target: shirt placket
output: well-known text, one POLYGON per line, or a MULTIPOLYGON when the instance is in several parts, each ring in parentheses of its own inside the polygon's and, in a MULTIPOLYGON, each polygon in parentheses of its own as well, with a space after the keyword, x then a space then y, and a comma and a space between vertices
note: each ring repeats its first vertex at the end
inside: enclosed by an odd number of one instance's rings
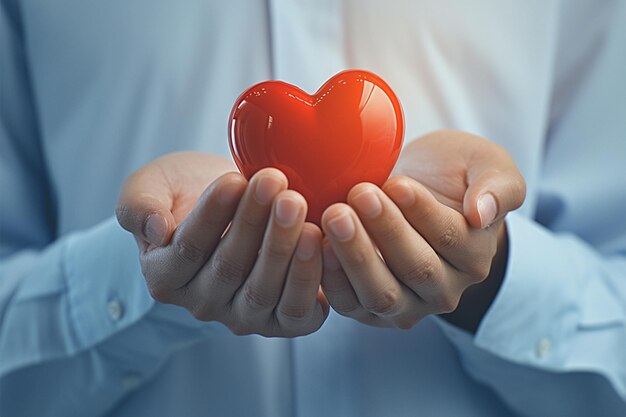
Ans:
POLYGON ((341 1, 329 0, 307 0, 301 1, 279 0, 269 0, 270 14, 270 29, 272 48, 272 74, 273 78, 295 84, 309 93, 315 92, 328 78, 345 68, 345 60, 344 45, 342 33, 343 6, 341 1))

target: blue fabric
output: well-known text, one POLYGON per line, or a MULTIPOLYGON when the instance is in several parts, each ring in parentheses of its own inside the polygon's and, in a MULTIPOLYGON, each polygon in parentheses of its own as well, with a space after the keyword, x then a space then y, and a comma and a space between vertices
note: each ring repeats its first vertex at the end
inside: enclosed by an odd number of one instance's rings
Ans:
POLYGON ((320 416, 411 416, 415 415, 510 416, 623 416, 626 412, 626 142, 626 53, 626 2, 471 2, 366 2, 319 0, 252 2, 83 1, 39 2, 0 0, 0 416, 320 416), (502 288, 474 337, 432 316, 409 331, 369 328, 333 313, 319 332, 296 340, 235 336, 219 324, 198 322, 181 308, 154 303, 143 284, 133 238, 119 227, 112 216, 120 185, 129 173, 162 154, 184 149, 227 155, 226 124, 231 105, 247 86, 268 78, 280 78, 313 92, 331 74, 349 67, 367 68, 382 75, 399 95, 404 107, 408 140, 437 128, 456 128, 483 135, 511 152, 528 182, 528 201, 507 219, 511 255, 502 288))

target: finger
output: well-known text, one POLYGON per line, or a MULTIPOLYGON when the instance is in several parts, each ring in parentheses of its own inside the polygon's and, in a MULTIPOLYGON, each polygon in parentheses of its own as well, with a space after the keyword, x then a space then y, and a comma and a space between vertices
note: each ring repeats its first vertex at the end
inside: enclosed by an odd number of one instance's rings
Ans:
POLYGON ((170 298, 172 292, 187 284, 202 267, 211 255, 218 243, 224 231, 233 217, 239 201, 244 192, 247 182, 242 175, 234 173, 228 173, 215 180, 204 192, 193 209, 175 231, 169 244, 164 247, 157 247, 143 253, 141 257, 142 268, 152 294, 158 300, 164 302, 176 301, 170 298))
POLYGON ((328 301, 335 311, 344 316, 352 318, 366 324, 382 327, 389 326, 388 322, 383 323, 379 317, 368 311, 362 306, 346 275, 342 269, 339 261, 334 253, 330 242, 325 238, 323 245, 323 264, 322 287, 323 292, 328 301))
POLYGON ((233 309, 240 313, 244 319, 260 322, 267 319, 271 314, 279 302, 285 282, 285 278, 301 232, 306 214, 306 202, 300 194, 291 190, 284 190, 277 196, 273 206, 271 218, 258 257, 248 278, 236 295, 233 301, 233 309))
POLYGON ((388 320, 401 327, 412 326, 419 315, 423 315, 425 311, 425 303, 413 292, 394 277, 376 251, 363 226, 352 209, 346 204, 339 203, 328 208, 324 213, 322 219, 323 228, 331 243, 333 250, 340 262, 361 304, 368 311, 388 320))
POLYGON ((433 248, 416 230, 407 220, 397 206, 377 187, 372 184, 363 183, 353 187, 348 196, 348 201, 356 210, 367 232, 371 236, 389 268, 397 278, 428 304, 430 308, 439 311, 455 306, 461 291, 458 284, 463 282, 453 267, 439 257, 433 248))
POLYGON ((294 256, 291 262, 282 294, 276 310, 276 317, 281 327, 294 335, 301 335, 311 333, 320 328, 328 314, 328 308, 320 303, 317 297, 322 275, 322 261, 321 244, 322 234, 319 228, 310 222, 303 225, 294 256))
POLYGON ((250 272, 258 255, 272 207, 272 203, 277 194, 287 187, 287 180, 281 172, 275 169, 265 169, 258 172, 251 180, 238 206, 234 217, 225 236, 220 241, 210 258, 187 286, 186 292, 191 298, 189 307, 192 312, 197 311, 197 317, 205 317, 212 313, 205 308, 212 308, 216 303, 221 307, 231 302, 232 298, 250 272))
POLYGON ((328 300, 322 290, 321 283, 318 288, 317 295, 316 297, 318 302, 321 306, 324 314, 324 317, 327 317, 330 309, 328 300))
POLYGON ((408 222, 428 243, 435 251, 451 265, 460 271, 467 272, 469 276, 481 279, 487 276, 496 248, 496 228, 490 228, 486 230, 470 228, 465 218, 462 214, 440 202, 429 190, 418 182, 406 177, 392 177, 383 186, 383 190, 386 194, 380 196, 383 201, 389 201, 388 196, 401 211, 408 222))
POLYGON ((116 216, 121 226, 137 237, 156 246, 161 246, 167 244, 175 227, 175 220, 171 212, 173 201, 172 189, 167 181, 157 170, 142 168, 128 177, 124 184, 116 206, 116 216))
POLYGON ((504 216, 509 212, 521 206, 525 198, 526 190, 525 181, 510 155, 503 149, 490 143, 489 151, 483 153, 477 152, 478 157, 473 158, 469 166, 467 175, 468 187, 464 196, 464 213, 469 223, 475 228, 485 228, 504 216))

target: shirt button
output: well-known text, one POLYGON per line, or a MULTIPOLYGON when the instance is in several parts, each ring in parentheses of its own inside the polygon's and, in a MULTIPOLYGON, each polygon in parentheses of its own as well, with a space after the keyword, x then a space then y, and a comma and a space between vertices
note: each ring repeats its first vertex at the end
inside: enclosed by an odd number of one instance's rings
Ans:
POLYGON ((114 298, 108 302, 107 309, 109 317, 114 321, 118 321, 123 317, 124 311, 122 303, 116 298, 114 298))
POLYGON ((125 376, 122 381, 122 386, 124 390, 132 390, 136 388, 141 384, 142 378, 140 374, 131 372, 126 375, 125 376))
POLYGON ((552 342, 551 342, 550 338, 546 337, 542 337, 537 344, 535 349, 535 353, 538 358, 542 358, 546 356, 549 352, 550 351, 552 342))

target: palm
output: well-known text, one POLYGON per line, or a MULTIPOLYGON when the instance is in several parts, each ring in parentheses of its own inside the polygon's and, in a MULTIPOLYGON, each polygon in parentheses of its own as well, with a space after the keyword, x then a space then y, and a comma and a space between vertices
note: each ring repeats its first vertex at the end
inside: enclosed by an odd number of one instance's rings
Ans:
POLYGON ((193 152, 180 152, 167 155, 155 161, 151 164, 155 181, 162 181, 166 189, 170 190, 172 205, 171 210, 177 225, 183 220, 196 204, 203 191, 216 179, 226 172, 236 170, 232 162, 224 158, 213 155, 193 152))
POLYGON ((490 143, 476 137, 465 135, 461 138, 452 130, 449 135, 435 134, 427 135, 416 140, 405 146, 393 171, 393 175, 403 175, 415 179, 427 187, 440 202, 462 213, 464 196, 468 186, 468 179, 471 174, 471 168, 479 157, 481 159, 490 157, 493 152, 488 145, 490 143))

